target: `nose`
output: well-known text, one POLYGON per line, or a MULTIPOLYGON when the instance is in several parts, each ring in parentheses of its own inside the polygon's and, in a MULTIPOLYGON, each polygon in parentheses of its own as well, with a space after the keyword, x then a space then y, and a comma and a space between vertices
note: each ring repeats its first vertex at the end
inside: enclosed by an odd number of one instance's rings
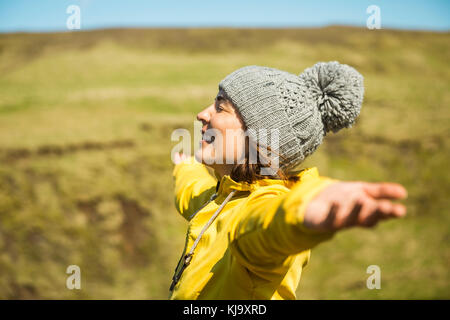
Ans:
POLYGON ((197 114, 197 120, 202 122, 203 125, 209 122, 211 117, 209 110, 209 106, 208 108, 206 108, 197 114))

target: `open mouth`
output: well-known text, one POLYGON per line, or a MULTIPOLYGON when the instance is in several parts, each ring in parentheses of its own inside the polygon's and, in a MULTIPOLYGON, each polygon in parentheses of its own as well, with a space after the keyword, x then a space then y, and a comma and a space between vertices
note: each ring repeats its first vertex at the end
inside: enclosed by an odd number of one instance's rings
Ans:
POLYGON ((209 144, 214 142, 215 138, 216 137, 209 132, 207 131, 203 133, 202 134, 202 141, 204 141, 209 144))

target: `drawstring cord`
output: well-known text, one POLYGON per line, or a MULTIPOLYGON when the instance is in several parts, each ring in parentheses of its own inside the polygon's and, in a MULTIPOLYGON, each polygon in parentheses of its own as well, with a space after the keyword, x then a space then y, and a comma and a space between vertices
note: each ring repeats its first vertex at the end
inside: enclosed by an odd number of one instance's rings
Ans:
MULTIPOLYGON (((208 221, 199 234, 191 248, 188 254, 181 257, 177 265, 171 286, 170 287, 170 291, 172 291, 179 280, 186 267, 190 264, 195 249, 203 235, 208 228, 213 222, 218 215, 222 210, 226 204, 233 196, 236 192, 236 190, 232 190, 213 215, 208 221), (184 258, 183 264, 179 270, 178 269, 179 265, 183 258, 184 258)), ((191 218, 196 214, 210 202, 218 196, 216 192, 205 205, 204 205, 191 216, 191 218)))
POLYGON ((216 187, 216 191, 205 204, 204 204, 189 217, 189 221, 190 220, 201 210, 212 201, 216 199, 218 195, 219 185, 220 187, 220 181, 218 181, 216 187))
POLYGON ((201 210, 212 201, 216 199, 215 198, 219 195, 216 193, 215 192, 205 204, 204 204, 196 211, 189 217, 189 221, 190 220, 201 210))

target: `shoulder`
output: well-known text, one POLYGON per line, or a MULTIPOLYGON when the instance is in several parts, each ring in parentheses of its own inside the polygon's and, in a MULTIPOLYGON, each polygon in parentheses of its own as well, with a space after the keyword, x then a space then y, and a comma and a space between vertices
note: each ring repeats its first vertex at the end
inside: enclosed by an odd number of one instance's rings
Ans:
POLYGON ((292 173, 298 177, 298 181, 289 181, 277 180, 265 179, 257 183, 257 185, 251 195, 251 196, 255 197, 268 196, 279 195, 288 193, 295 187, 310 181, 320 179, 319 171, 318 171, 317 167, 311 167, 292 173))
POLYGON ((252 191, 247 198, 245 202, 248 204, 260 202, 263 202, 267 200, 272 199, 283 196, 290 192, 290 189, 286 185, 279 183, 281 184, 275 184, 269 185, 259 186, 252 191))

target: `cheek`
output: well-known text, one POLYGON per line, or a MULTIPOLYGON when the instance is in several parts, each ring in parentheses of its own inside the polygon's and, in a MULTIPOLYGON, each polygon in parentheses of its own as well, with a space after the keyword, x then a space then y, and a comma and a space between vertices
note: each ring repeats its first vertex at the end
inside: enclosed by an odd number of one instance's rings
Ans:
POLYGON ((236 160, 243 156, 245 149, 245 139, 244 134, 241 123, 237 117, 233 115, 224 115, 220 114, 222 115, 217 115, 211 119, 211 127, 217 130, 221 135, 214 144, 214 149, 219 152, 221 149, 222 154, 217 153, 216 155, 220 158, 227 159, 227 163, 231 163, 228 161, 232 161, 232 163, 236 163, 236 160))
POLYGON ((233 131, 229 130, 225 136, 224 142, 223 151, 227 159, 232 159, 237 160, 243 157, 245 149, 245 138, 240 129, 233 131))

